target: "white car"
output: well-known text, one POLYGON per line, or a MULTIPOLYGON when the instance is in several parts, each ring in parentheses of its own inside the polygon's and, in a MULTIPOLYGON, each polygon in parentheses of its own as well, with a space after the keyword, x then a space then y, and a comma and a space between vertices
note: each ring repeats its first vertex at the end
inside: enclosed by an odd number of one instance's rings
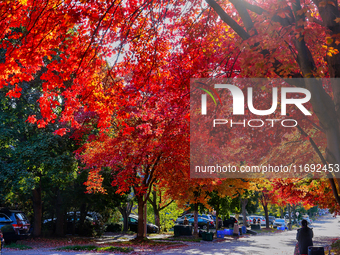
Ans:
POLYGON ((261 226, 265 226, 266 225, 266 221, 265 217, 261 216, 248 216, 250 217, 246 217, 248 218, 247 221, 248 224, 253 224, 254 222, 254 218, 256 223, 254 224, 258 224, 258 220, 260 219, 260 224, 261 226))

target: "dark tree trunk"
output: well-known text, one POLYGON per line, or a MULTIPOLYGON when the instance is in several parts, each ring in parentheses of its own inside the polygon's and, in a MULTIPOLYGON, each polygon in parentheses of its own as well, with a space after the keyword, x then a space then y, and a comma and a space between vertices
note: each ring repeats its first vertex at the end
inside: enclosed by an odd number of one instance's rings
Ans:
POLYGON ((56 212, 56 218, 57 216, 56 225, 56 236, 63 236, 64 234, 64 214, 62 196, 60 190, 57 191, 56 212))
POLYGON ((198 203, 195 203, 194 206, 194 236, 198 237, 198 203))
POLYGON ((246 215, 246 208, 248 201, 248 199, 241 199, 242 214, 243 216, 243 225, 246 226, 247 226, 246 215))
POLYGON ((41 232, 42 216, 42 207, 41 188, 40 183, 39 181, 39 186, 34 189, 33 189, 32 193, 33 199, 33 204, 34 218, 33 231, 33 235, 34 237, 38 237, 41 236, 41 232))
POLYGON ((269 228, 269 218, 268 209, 268 205, 265 203, 263 206, 263 207, 265 214, 266 224, 266 228, 269 228))
POLYGON ((79 225, 81 229, 84 225, 85 221, 88 208, 88 207, 86 203, 82 203, 80 209, 80 214, 79 225))
POLYGON ((289 221, 290 226, 291 224, 291 207, 289 203, 288 205, 288 209, 289 221))
POLYGON ((216 234, 217 236, 217 231, 219 228, 219 218, 218 220, 219 216, 219 212, 220 206, 219 201, 216 206, 216 220, 215 225, 216 223, 216 234))
MULTIPOLYGON (((155 221, 155 225, 157 225, 159 230, 161 229, 160 218, 160 211, 164 209, 170 205, 173 201, 173 200, 170 201, 165 204, 166 205, 160 206, 160 205, 162 202, 162 195, 160 191, 158 195, 157 196, 157 191, 153 190, 152 193, 152 200, 150 196, 148 199, 149 203, 151 204, 153 208, 155 221)), ((166 229, 163 230, 166 231, 166 229)))
MULTIPOLYGON (((154 209, 155 225, 158 226, 159 231, 160 229, 160 212, 157 206, 156 208, 152 208, 154 209)), ((163 230, 166 231, 166 229, 163 230)))
POLYGON ((281 207, 280 206, 280 210, 281 218, 285 219, 284 218, 284 209, 281 207))
POLYGON ((145 233, 144 212, 144 208, 145 202, 143 198, 143 195, 138 195, 140 196, 135 196, 137 197, 138 207, 138 224, 137 235, 136 240, 143 240, 145 237, 146 239, 145 233))
POLYGON ((72 233, 74 236, 76 231, 75 225, 76 227, 77 215, 75 210, 73 213, 72 229, 72 233))
POLYGON ((123 230, 124 232, 128 231, 128 218, 131 212, 133 205, 133 201, 131 201, 127 203, 125 204, 127 205, 118 207, 119 210, 122 215, 123 219, 123 230))
MULTIPOLYGON (((153 190, 152 193, 152 200, 150 196, 148 200, 151 205, 152 205, 154 213, 155 223, 158 227, 160 230, 160 210, 159 203, 157 203, 157 194, 155 190, 153 190)), ((161 202, 161 195, 159 198, 160 201, 158 202, 161 202)))
POLYGON ((296 223, 297 222, 296 211, 296 205, 294 205, 296 204, 292 205, 293 219, 294 219, 293 222, 296 223))

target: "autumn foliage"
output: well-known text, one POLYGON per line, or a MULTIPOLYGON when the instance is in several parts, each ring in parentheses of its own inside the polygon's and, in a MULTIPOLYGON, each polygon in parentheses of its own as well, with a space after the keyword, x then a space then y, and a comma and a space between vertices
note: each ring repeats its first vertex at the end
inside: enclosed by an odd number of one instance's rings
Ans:
MULTIPOLYGON (((134 192, 138 199, 140 217, 143 217, 143 206, 153 185, 165 186, 174 198, 195 203, 205 203, 206 191, 218 190, 222 196, 233 196, 237 186, 240 190, 248 187, 243 180, 189 179, 189 120, 190 78, 233 77, 306 78, 339 78, 339 49, 340 15, 337 1, 280 1, 276 0, 266 1, 239 0, 221 1, 153 1, 135 0, 131 1, 97 0, 19 0, 0 2, 0 89, 6 86, 11 88, 7 95, 13 98, 20 97, 22 83, 31 83, 39 76, 43 93, 39 99, 40 114, 30 116, 27 121, 42 128, 51 122, 58 122, 60 128, 55 132, 58 136, 74 130, 73 136, 86 144, 76 153, 90 173, 87 183, 89 192, 98 191, 105 192, 101 186, 101 171, 113 171, 116 177, 112 184, 118 186, 121 193, 134 192), (221 189, 222 183, 235 189, 221 189)), ((314 115, 309 120, 298 114, 292 116, 299 120, 300 129, 288 130, 281 128, 258 132, 250 130, 227 130, 229 141, 222 142, 230 147, 223 147, 218 143, 213 145, 214 149, 224 149, 223 154, 235 164, 241 164, 245 159, 252 164, 283 161, 291 163, 303 162, 340 163, 340 144, 339 113, 340 91, 337 79, 331 79, 327 85, 316 79, 305 79, 302 86, 312 92, 310 107, 314 115)), ((331 174, 328 178, 329 185, 324 181, 284 180, 274 181, 273 187, 285 194, 300 200, 311 201, 318 197, 323 206, 328 206, 327 197, 333 194, 333 198, 340 204, 339 178, 331 174), (325 191, 323 197, 318 189, 325 191)), ((256 102, 263 102, 262 108, 270 104, 270 97, 264 101, 261 96, 270 94, 270 87, 264 87, 257 96, 256 102)), ((292 78, 289 85, 297 85, 292 78)), ((289 199, 276 193, 282 200, 289 199)))

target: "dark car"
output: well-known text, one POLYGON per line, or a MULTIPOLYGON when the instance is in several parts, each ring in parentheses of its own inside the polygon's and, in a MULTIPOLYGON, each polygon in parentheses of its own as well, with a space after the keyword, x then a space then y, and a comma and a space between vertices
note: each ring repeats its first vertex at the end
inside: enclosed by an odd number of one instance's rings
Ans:
POLYGON ((2 254, 2 249, 4 241, 2 232, 1 231, 0 229, 0 255, 2 254))
POLYGON ((223 221, 223 226, 226 228, 233 228, 235 223, 238 223, 237 219, 234 217, 230 217, 230 218, 223 221))
MULTIPOLYGON (((223 226, 223 222, 221 218, 219 216, 218 221, 218 228, 222 228, 223 226)), ((212 216, 214 220, 215 225, 216 223, 216 216, 212 216)))
MULTIPOLYGON (((73 234, 73 233, 87 236, 91 234, 90 232, 92 232, 91 228, 93 228, 101 219, 101 215, 97 213, 92 212, 88 212, 85 217, 84 221, 82 226, 80 221, 81 215, 81 214, 78 210, 76 213, 72 212, 67 212, 66 217, 64 220, 65 233, 68 234, 73 234), (97 217, 97 221, 92 217, 91 216, 97 217)), ((50 219, 45 219, 43 222, 43 227, 48 230, 55 232, 56 228, 56 222, 57 218, 48 218, 50 219)))
POLYGON ((6 243, 15 242, 19 240, 27 238, 30 234, 29 230, 30 228, 30 223, 24 213, 18 210, 11 210, 6 208, 2 208, 1 210, 0 208, 0 229, 3 235, 3 237, 6 243))
MULTIPOLYGON (((209 228, 214 228, 215 226, 215 224, 212 217, 210 216, 202 215, 198 215, 198 227, 203 229, 207 229, 208 224, 209 224, 209 228)), ((194 225, 194 217, 192 217, 188 220, 189 224, 194 225)))
MULTIPOLYGON (((134 215, 130 215, 128 218, 128 224, 131 231, 137 232, 138 230, 138 216, 134 215)), ((159 231, 159 227, 151 223, 147 223, 147 233, 158 233, 159 231)))

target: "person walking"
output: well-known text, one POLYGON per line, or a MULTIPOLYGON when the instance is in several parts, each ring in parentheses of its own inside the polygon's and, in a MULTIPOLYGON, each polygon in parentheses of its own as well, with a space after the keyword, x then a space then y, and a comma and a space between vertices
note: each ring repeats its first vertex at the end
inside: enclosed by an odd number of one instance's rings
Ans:
POLYGON ((303 219, 301 222, 302 228, 298 229, 297 235, 296 239, 298 240, 298 246, 300 254, 301 255, 308 255, 308 246, 313 246, 313 240, 312 242, 313 234, 313 230, 307 226, 308 224, 307 220, 303 219))

